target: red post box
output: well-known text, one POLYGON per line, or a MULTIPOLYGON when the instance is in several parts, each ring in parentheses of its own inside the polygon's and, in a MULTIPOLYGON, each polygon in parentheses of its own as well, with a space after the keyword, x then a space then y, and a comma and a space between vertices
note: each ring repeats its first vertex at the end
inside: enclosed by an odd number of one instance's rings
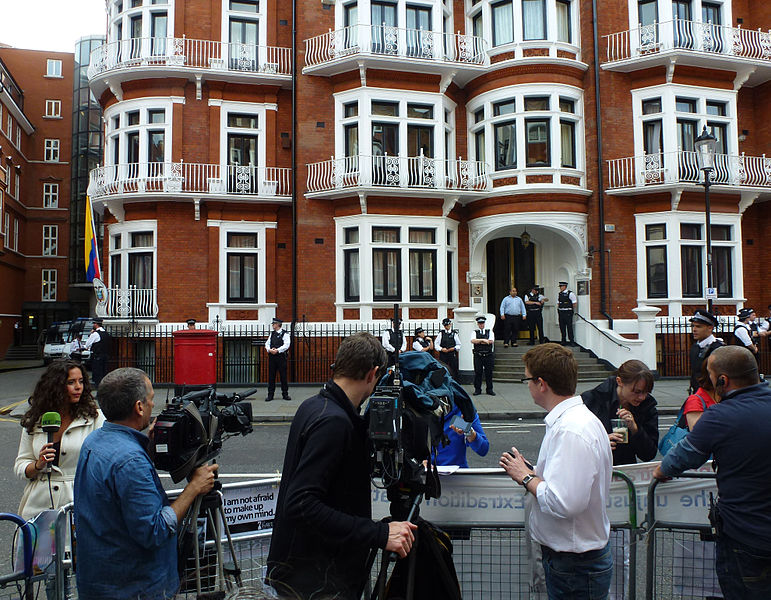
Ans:
POLYGON ((174 383, 179 386, 208 385, 216 383, 217 332, 213 330, 196 329, 192 330, 185 330, 173 331, 174 371, 174 383))

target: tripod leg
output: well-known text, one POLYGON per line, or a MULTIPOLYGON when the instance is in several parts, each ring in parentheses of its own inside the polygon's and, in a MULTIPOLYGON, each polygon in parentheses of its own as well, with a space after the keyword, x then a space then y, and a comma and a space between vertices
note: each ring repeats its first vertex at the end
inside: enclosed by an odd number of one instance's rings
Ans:
POLYGON ((415 539, 408 558, 408 576, 406 592, 405 596, 406 600, 412 600, 414 595, 414 590, 416 563, 416 552, 419 541, 418 532, 415 530, 415 539))
POLYGON ((195 560, 196 586, 197 595, 201 595, 200 556, 199 552, 198 533, 198 520, 197 518, 200 510, 201 500, 201 496, 198 496, 194 502, 190 510, 190 527, 193 538, 193 544, 195 560))
POLYGON ((222 506, 221 497, 220 498, 220 503, 218 508, 222 525, 227 539, 230 556, 233 563, 234 575, 237 586, 242 586, 241 571, 236 557, 235 550, 229 527, 225 518, 224 510, 222 506))
POLYGON ((216 572, 214 588, 217 591, 223 591, 225 587, 224 584, 225 581, 222 557, 221 532, 220 522, 217 517, 222 513, 218 512, 220 508, 219 504, 216 508, 207 510, 207 518, 213 529, 215 538, 214 542, 215 546, 216 567, 215 574, 216 572))

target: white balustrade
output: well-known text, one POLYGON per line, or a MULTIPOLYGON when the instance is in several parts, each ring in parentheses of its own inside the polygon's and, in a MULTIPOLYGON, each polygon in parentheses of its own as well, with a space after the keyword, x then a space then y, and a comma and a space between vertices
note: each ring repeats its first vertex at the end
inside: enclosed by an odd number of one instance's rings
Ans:
POLYGON ((438 159, 422 156, 410 157, 383 155, 370 156, 364 155, 357 155, 308 164, 307 188, 309 193, 360 187, 384 187, 418 189, 484 191, 491 189, 491 180, 488 174, 488 166, 484 162, 459 159, 438 159))
POLYGON ((269 75, 291 75, 291 49, 287 48, 239 43, 233 43, 183 38, 135 38, 110 42, 99 47, 92 51, 88 71, 89 80, 113 69, 165 67, 199 70, 236 72, 269 75))
POLYGON ((284 198, 291 197, 291 169, 278 167, 244 166, 210 164, 153 162, 110 165, 93 169, 90 174, 89 193, 93 199, 128 194, 177 195, 191 194, 202 195, 245 195, 284 198))
MULTIPOLYGON (((678 152, 658 153, 608 160, 609 189, 618 189, 651 186, 662 184, 693 183, 698 185, 705 179, 698 166, 696 151, 676 151, 678 152)), ((715 165, 710 177, 711 183, 715 185, 750 187, 771 188, 771 158, 754 156, 718 154, 715 157, 715 165)))
POLYGON ((157 318, 158 308, 155 288, 147 289, 140 289, 135 286, 130 286, 126 288, 107 288, 106 303, 97 304, 96 310, 97 316, 104 318, 136 319, 157 318))
POLYGON ((606 52, 605 63, 610 63, 648 56, 665 51, 676 50, 684 50, 771 62, 771 33, 758 30, 751 30, 689 20, 676 19, 674 20, 646 25, 639 28, 614 33, 603 37, 606 41, 606 52))
POLYGON ((384 25, 354 25, 339 29, 305 40, 306 48, 305 58, 306 66, 316 66, 354 54, 367 54, 405 58, 480 65, 485 63, 488 44, 485 40, 478 36, 437 32, 428 30, 399 28, 383 24, 384 25))

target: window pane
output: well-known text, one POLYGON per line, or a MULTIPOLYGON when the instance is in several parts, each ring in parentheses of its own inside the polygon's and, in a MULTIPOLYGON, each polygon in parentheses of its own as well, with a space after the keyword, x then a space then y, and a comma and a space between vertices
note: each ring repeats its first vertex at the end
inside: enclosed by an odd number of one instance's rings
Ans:
POLYGON ((733 297, 732 280, 733 275, 732 266, 732 248, 728 247, 713 247, 713 271, 715 279, 715 284, 718 289, 718 297, 733 297))
POLYGON ((131 253, 129 256, 129 279, 128 284, 139 289, 149 289, 153 288, 153 253, 131 253))
POLYGON ((575 123, 572 122, 560 121, 561 145, 561 165, 565 167, 576 168, 575 147, 575 123))
POLYGON ((727 225, 711 225, 711 235, 712 241, 729 241, 732 239, 731 232, 731 226, 727 225))
POLYGON ((650 246, 646 248, 647 270, 647 289, 649 298, 662 298, 667 296, 667 276, 666 253, 666 247, 662 246, 650 246))
POLYGON ((360 295, 359 260, 359 250, 346 250, 344 254, 345 264, 345 301, 354 301, 359 299, 360 295))
POLYGON ((688 224, 684 223, 680 225, 680 238, 684 240, 698 240, 702 239, 701 230, 701 224, 688 224))
POLYGON ((513 10, 511 0, 506 1, 491 5, 493 41, 493 46, 496 46, 513 42, 513 10))
POLYGON ((575 113, 575 103, 573 100, 565 98, 559 98, 559 110, 562 112, 575 113))
POLYGON ((485 133, 484 129, 483 129, 476 133, 474 138, 475 142, 475 153, 476 151, 475 159, 478 161, 483 162, 486 160, 485 149, 485 133))
POLYGON ((130 125, 138 125, 140 120, 139 111, 132 111, 127 114, 127 124, 130 125))
POLYGON ((433 106, 429 105, 408 104, 407 111, 407 116, 413 118, 433 119, 433 106))
POLYGON ((726 103, 724 102, 706 101, 707 114, 710 114, 708 115, 725 116, 726 114, 726 103))
POLYGON ((549 110, 549 97, 529 97, 524 100, 525 111, 530 111, 549 110))
POLYGON ((516 149, 516 127, 515 122, 496 124, 494 130, 496 158, 496 170, 512 168, 516 168, 516 160, 517 156, 516 149))
POLYGON ((507 114, 511 114, 515 112, 515 100, 509 100, 508 101, 500 102, 493 104, 493 112, 494 116, 504 115, 507 114))
POLYGON ((558 0, 556 4, 557 16, 557 37, 558 41, 569 43, 571 42, 570 6, 570 2, 558 0))
POLYGON ((345 118, 358 116, 358 102, 351 102, 353 103, 348 103, 344 105, 344 114, 345 118))
POLYGON ((410 263, 410 295, 411 299, 416 300, 421 299, 425 300, 435 298, 434 287, 434 268, 435 250, 411 250, 409 255, 410 263))
POLYGON ((258 248, 257 233, 227 233, 227 246, 230 248, 258 248))
POLYGON ((643 123, 644 147, 644 152, 647 154, 657 154, 661 152, 663 143, 662 126, 662 120, 655 120, 653 121, 646 121, 643 123))
POLYGON ((526 120, 526 127, 527 157, 527 166, 547 166, 551 164, 550 158, 549 135, 549 119, 543 120, 526 120))
POLYGON ((522 0, 523 38, 527 40, 545 39, 545 9, 544 0, 522 0))
POLYGON ((398 299, 399 294, 400 264, 400 250, 373 249, 373 295, 375 299, 398 299))
POLYGON ((477 123, 481 122, 484 118, 484 110, 483 108, 478 110, 474 113, 474 122, 477 123))
POLYGON ((164 145, 165 135, 164 131, 152 131, 148 133, 148 162, 162 162, 165 160, 164 145))
POLYGON ((409 243, 426 244, 435 244, 435 229, 409 228, 409 243))
POLYGON ((373 243, 399 243, 400 239, 400 228, 378 227, 373 227, 372 232, 372 239, 373 243))
POLYGON ((654 99, 646 100, 642 102, 642 114, 656 114, 662 112, 662 106, 660 97, 654 99))
POLYGON ((231 0, 230 5, 230 10, 236 11, 257 13, 259 10, 259 0, 231 0))
POLYGON ((358 227, 350 227, 344 229, 345 235, 345 244, 354 244, 359 242, 359 231, 358 227))
POLYGON ((345 125, 344 130, 345 156, 348 157, 358 155, 359 151, 358 142, 359 144, 358 135, 358 127, 357 123, 352 125, 345 125))
POLYGON ((696 113, 696 101, 691 99, 676 98, 676 111, 683 112, 696 113))
POLYGON ((386 102, 380 102, 372 101, 372 114, 380 116, 398 116, 398 103, 386 102))
POLYGON ((131 248, 144 247, 152 247, 153 243, 153 232, 131 232, 131 248))
POLYGON ((234 127, 254 129, 258 128, 258 115, 249 114, 228 113, 228 127, 234 127))
POLYGON ((702 278, 702 246, 681 246, 681 253, 682 291, 684 297, 703 297, 702 278))
POLYGON ((666 224, 653 224, 645 226, 646 236, 646 241, 662 240, 666 239, 666 224))
POLYGON ((148 123, 165 123, 165 110, 148 110, 148 123))

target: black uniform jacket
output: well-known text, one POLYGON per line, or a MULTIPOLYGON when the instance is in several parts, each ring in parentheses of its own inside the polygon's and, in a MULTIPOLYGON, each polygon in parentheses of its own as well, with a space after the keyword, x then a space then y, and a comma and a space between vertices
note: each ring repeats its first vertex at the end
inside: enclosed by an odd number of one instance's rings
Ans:
MULTIPOLYGON (((613 465, 636 464, 638 456, 642 461, 650 461, 656 456, 657 452, 659 434, 658 429, 658 416, 655 399, 649 394, 638 407, 630 406, 629 411, 633 416, 638 427, 637 435, 629 435, 629 442, 625 444, 618 444, 613 452, 613 465)), ((611 376, 598 386, 581 394, 584 403, 600 420, 608 433, 612 431, 610 420, 616 418, 620 403, 617 394, 617 384, 615 376, 611 376)))
POLYGON ((367 577, 366 562, 370 548, 384 548, 388 538, 388 524, 371 520, 371 489, 366 424, 340 387, 329 381, 319 393, 303 402, 292 421, 287 446, 267 566, 266 582, 274 587, 280 594, 298 598, 332 595, 341 599, 354 598, 367 577))

